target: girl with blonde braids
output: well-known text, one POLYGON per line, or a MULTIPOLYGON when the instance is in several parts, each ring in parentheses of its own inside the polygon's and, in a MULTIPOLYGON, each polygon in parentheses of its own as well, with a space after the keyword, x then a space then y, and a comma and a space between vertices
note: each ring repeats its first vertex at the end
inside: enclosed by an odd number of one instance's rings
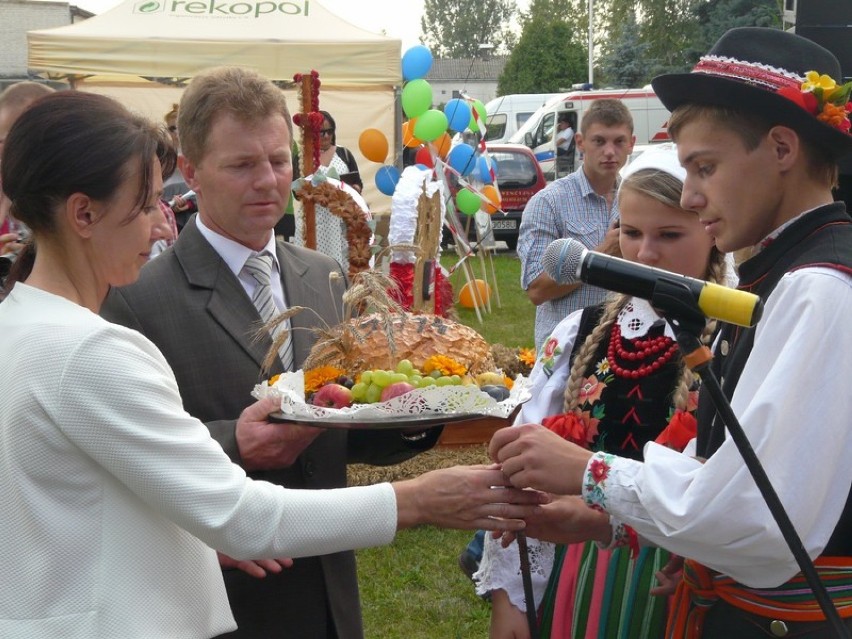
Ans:
MULTIPOLYGON (((532 374, 532 399, 525 405, 515 424, 539 422, 580 446, 641 460, 644 445, 653 440, 680 449, 694 436, 697 380, 682 361, 671 329, 646 301, 616 294, 603 304, 577 311, 561 322, 544 344, 532 374)), ((609 638, 632 639, 662 636, 665 627, 667 596, 652 596, 655 575, 669 563, 670 553, 653 547, 641 548, 631 530, 623 528, 606 550, 591 542, 557 545, 529 538, 531 570, 542 636, 563 639, 609 638)), ((645 153, 623 170, 619 191, 620 227, 619 248, 624 259, 719 283, 726 283, 727 261, 706 234, 695 213, 679 208, 684 175, 671 144, 645 153)), ((491 639, 521 639, 529 636, 516 544, 503 548, 498 540, 488 538, 481 568, 476 575, 478 594, 491 593, 493 605, 491 639)), ((709 345, 716 325, 709 322, 701 338, 709 345)))

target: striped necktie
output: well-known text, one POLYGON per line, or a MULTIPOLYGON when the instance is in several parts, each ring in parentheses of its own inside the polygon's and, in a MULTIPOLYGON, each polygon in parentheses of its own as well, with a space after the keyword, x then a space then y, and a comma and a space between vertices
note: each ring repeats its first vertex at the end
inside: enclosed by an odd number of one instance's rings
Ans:
MULTIPOLYGON (((273 299, 270 279, 273 263, 273 256, 266 251, 249 257, 244 266, 245 271, 253 277, 257 283, 251 300, 263 321, 267 322, 275 317, 277 310, 273 299)), ((286 342, 280 347, 279 355, 285 371, 293 370, 294 360, 292 335, 288 335, 286 342)), ((290 322, 288 320, 276 326, 272 335, 273 339, 282 331, 290 329, 290 322)))

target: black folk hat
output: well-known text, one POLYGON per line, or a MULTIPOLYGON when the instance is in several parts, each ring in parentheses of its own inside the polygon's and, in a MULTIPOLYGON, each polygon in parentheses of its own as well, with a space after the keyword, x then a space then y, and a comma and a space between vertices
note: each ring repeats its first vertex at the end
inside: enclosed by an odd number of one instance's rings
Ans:
MULTIPOLYGON (((839 158, 852 152, 852 141, 847 117, 842 117, 830 124, 817 118, 825 109, 823 95, 830 96, 832 91, 803 90, 803 82, 817 79, 813 72, 842 82, 840 63, 832 53, 811 41, 791 33, 771 28, 744 27, 731 29, 722 36, 707 55, 702 57, 691 73, 661 75, 651 82, 658 97, 670 111, 684 104, 697 104, 725 107, 762 116, 772 123, 787 126, 834 157, 839 158)), ((841 117, 849 96, 847 91, 845 97, 839 100, 841 117)))

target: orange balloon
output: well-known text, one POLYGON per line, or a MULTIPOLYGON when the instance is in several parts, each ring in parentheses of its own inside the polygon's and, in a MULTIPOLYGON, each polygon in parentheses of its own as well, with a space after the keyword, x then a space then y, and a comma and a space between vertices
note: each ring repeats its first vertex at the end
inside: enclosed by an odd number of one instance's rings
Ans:
POLYGON ((452 147, 452 137, 447 133, 445 132, 433 141, 432 144, 435 151, 442 159, 446 159, 452 147))
POLYGON ((474 308, 478 306, 478 302, 483 305, 487 304, 490 298, 490 287, 484 280, 476 279, 471 282, 467 282, 461 289, 459 295, 459 303, 466 308, 474 308), (478 297, 478 301, 474 296, 471 284, 475 284, 478 297))
POLYGON ((415 137, 413 133, 416 122, 416 118, 413 118, 402 124, 402 137, 403 145, 409 148, 415 148, 423 144, 423 141, 415 137))
POLYGON ((371 161, 379 163, 384 163, 388 154, 389 147, 387 139, 383 132, 374 128, 368 128, 363 131, 359 138, 359 148, 364 156, 371 161))
POLYGON ((493 185, 484 185, 481 190, 482 195, 489 201, 483 203, 483 210, 490 215, 491 215, 500 210, 501 204, 501 199, 499 194, 493 185))

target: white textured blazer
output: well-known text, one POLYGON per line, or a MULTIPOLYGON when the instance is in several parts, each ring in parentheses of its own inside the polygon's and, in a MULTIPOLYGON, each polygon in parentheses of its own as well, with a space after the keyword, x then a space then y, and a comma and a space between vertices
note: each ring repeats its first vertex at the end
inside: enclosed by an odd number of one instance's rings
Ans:
POLYGON ((388 543, 396 532, 396 501, 390 485, 322 491, 292 490, 248 479, 210 436, 206 427, 184 411, 172 371, 156 347, 140 334, 109 322, 65 299, 20 283, 0 306, 0 572, 0 636, 4 639, 172 639, 212 637, 235 628, 213 547, 237 558, 300 557, 388 543))

